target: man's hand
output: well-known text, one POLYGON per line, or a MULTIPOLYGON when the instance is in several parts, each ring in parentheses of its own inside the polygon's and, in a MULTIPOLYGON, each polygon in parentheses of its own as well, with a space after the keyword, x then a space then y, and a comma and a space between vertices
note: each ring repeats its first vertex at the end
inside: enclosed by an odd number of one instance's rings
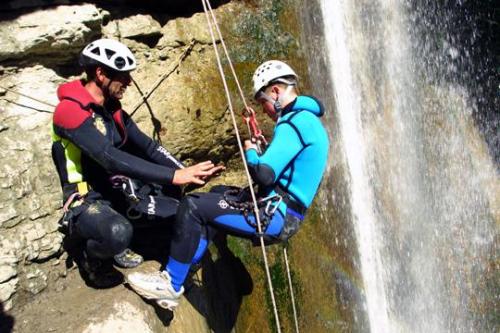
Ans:
POLYGON ((193 184, 204 185, 206 179, 225 169, 223 165, 216 166, 210 161, 205 161, 189 167, 183 169, 179 169, 175 171, 173 181, 172 181, 174 185, 178 185, 193 184))
POLYGON ((257 145, 250 140, 245 140, 244 143, 244 150, 246 151, 250 149, 256 149, 254 150, 258 151, 257 145))

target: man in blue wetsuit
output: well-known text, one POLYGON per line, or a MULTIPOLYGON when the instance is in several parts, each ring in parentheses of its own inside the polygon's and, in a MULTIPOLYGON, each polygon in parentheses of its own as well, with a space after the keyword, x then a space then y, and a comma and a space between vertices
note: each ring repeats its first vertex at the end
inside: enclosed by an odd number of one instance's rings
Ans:
MULTIPOLYGON (((318 189, 326 166, 329 144, 327 133, 319 118, 323 115, 324 110, 320 102, 313 97, 297 95, 297 74, 284 62, 273 60, 264 63, 258 67, 253 76, 254 96, 263 109, 276 123, 273 139, 265 152, 259 155, 256 145, 247 139, 244 144, 248 166, 253 180, 259 187, 258 197, 261 198, 260 218, 263 223, 263 236, 267 242, 285 241, 297 231, 318 189)), ((136 272, 128 275, 128 282, 135 291, 145 298, 156 300, 159 305, 171 309, 178 305, 178 301, 184 290, 183 285, 191 265, 200 261, 215 230, 222 230, 230 234, 251 239, 259 238, 252 210, 245 209, 241 202, 249 199, 243 194, 233 195, 231 191, 225 191, 219 187, 208 193, 197 193, 186 196, 180 203, 176 218, 168 263, 163 271, 150 274, 136 272)))

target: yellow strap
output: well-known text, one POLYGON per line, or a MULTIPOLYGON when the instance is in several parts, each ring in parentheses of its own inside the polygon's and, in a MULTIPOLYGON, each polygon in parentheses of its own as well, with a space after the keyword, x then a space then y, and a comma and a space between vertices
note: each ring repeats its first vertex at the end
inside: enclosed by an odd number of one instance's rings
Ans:
POLYGON ((88 192, 89 191, 88 188, 87 182, 80 182, 76 184, 78 185, 77 186, 79 194, 82 196, 86 195, 88 192))

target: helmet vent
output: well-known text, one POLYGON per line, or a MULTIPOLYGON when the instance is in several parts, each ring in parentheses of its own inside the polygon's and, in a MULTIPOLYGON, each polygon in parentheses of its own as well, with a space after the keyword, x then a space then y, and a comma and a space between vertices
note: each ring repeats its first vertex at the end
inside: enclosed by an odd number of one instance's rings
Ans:
POLYGON ((108 49, 105 49, 105 52, 108 59, 112 59, 111 58, 115 53, 116 55, 116 52, 112 50, 108 49))
POLYGON ((117 57, 114 62, 116 67, 119 69, 121 69, 126 65, 125 60, 123 57, 117 57))
POLYGON ((132 58, 128 57, 127 58, 129 65, 133 65, 134 64, 134 60, 132 58))
POLYGON ((100 54, 100 52, 99 47, 96 47, 90 51, 92 53, 99 56, 100 54))

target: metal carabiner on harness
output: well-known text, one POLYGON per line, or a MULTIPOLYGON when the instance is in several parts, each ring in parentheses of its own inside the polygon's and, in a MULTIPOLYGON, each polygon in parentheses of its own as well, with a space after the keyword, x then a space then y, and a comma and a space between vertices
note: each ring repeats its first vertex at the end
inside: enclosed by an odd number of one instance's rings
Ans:
POLYGON ((116 188, 120 188, 127 196, 127 198, 135 202, 139 202, 140 200, 138 196, 136 195, 134 185, 131 178, 124 176, 120 175, 116 175, 111 177, 110 176, 110 181, 113 187, 116 188))
POLYGON ((244 120, 247 125, 248 130, 251 136, 251 140, 257 145, 258 149, 258 153, 262 153, 264 149, 267 147, 268 143, 262 132, 257 121, 255 112, 252 108, 248 107, 242 111, 242 115, 244 120))
POLYGON ((276 193, 274 194, 269 196, 261 199, 259 200, 259 204, 267 201, 264 212, 267 216, 272 217, 273 215, 276 211, 280 204, 283 200, 282 196, 276 193), (275 203, 274 207, 273 203, 275 203))
POLYGON ((131 204, 126 211, 126 215, 128 219, 134 220, 139 219, 142 215, 141 211, 134 214, 134 206, 141 200, 136 194, 134 184, 131 178, 121 175, 116 175, 111 177, 110 176, 110 181, 113 187, 121 190, 126 195, 127 199, 133 202, 135 204, 131 204))

